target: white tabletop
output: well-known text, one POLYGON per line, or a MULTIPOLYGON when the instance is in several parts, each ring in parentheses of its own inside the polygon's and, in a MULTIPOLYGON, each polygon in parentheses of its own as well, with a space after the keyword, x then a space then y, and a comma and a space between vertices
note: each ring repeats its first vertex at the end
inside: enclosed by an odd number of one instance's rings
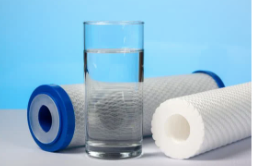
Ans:
POLYGON ((207 166, 231 166, 235 165, 246 166, 251 165, 251 139, 249 138, 238 142, 198 156, 188 160, 177 160, 166 157, 155 145, 153 140, 150 138, 144 139, 143 148, 143 155, 137 158, 120 160, 105 160, 88 157, 85 153, 84 147, 77 148, 61 151, 63 152, 54 153, 46 152, 42 150, 36 145, 31 136, 27 125, 26 110, 0 110, 0 166, 9 166, 14 165, 23 166, 65 166, 69 165, 74 166, 91 166, 102 165, 104 166, 116 164, 120 166, 124 165, 128 166, 139 165, 156 165, 161 166, 165 165, 170 166, 187 165, 202 166, 206 165, 207 166))

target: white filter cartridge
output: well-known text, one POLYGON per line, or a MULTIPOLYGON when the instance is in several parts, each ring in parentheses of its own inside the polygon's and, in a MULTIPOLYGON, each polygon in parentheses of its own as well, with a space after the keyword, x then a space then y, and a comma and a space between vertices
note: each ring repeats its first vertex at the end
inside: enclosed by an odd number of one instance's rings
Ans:
MULTIPOLYGON (((70 147, 83 146, 85 143, 85 89, 84 84, 77 84, 75 85, 66 85, 62 86, 54 85, 42 85, 35 89, 31 96, 29 101, 27 115, 29 128, 32 136, 37 144, 45 151, 58 151, 70 147)), ((224 85, 220 78, 212 72, 204 71, 197 71, 192 74, 166 77, 150 78, 145 79, 143 90, 143 136, 151 136, 151 121, 153 113, 158 106, 167 99, 196 93, 219 88, 224 87, 224 85)), ((96 130, 98 131, 102 131, 102 133, 92 133, 98 137, 101 134, 107 135, 106 130, 96 130)), ((102 124, 108 121, 103 117, 95 119, 103 119, 102 124)), ((114 133, 118 133, 118 131, 113 131, 112 136, 114 138, 114 133)))
POLYGON ((245 138, 251 136, 251 83, 246 83, 244 84, 209 91, 178 98, 170 99, 162 103, 156 110, 153 116, 151 130, 156 144, 168 157, 179 159, 186 159, 211 150, 234 142, 245 138))

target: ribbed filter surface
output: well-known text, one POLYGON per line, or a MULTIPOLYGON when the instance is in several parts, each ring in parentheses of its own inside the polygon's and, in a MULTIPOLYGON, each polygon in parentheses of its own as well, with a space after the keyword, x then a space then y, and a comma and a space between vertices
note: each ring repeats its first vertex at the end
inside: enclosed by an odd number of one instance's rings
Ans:
POLYGON ((199 74, 180 75, 168 77, 149 78, 145 79, 143 93, 143 129, 143 136, 147 136, 151 135, 151 122, 153 114, 158 106, 163 102, 171 98, 173 98, 192 94, 206 91, 219 88, 213 78, 206 74, 201 74, 197 73, 199 74))
MULTIPOLYGON (((143 136, 151 136, 151 122, 152 116, 155 110, 159 105, 161 103, 170 98, 178 97, 180 96, 192 94, 213 89, 217 89, 218 87, 214 79, 206 74, 194 74, 174 76, 163 77, 153 78, 146 78, 144 82, 143 93, 143 136)), ((100 95, 100 93, 95 93, 94 95, 98 94, 101 98, 101 104, 98 105, 98 110, 94 112, 95 116, 89 120, 93 123, 100 121, 102 123, 97 123, 97 129, 91 131, 95 137, 112 138, 121 138, 128 137, 129 133, 128 130, 122 130, 133 128, 131 133, 140 132, 137 129, 138 125, 129 123, 130 119, 136 118, 135 113, 137 112, 130 112, 132 113, 125 112, 125 109, 119 112, 117 108, 119 107, 132 106, 132 100, 130 98, 140 97, 140 95, 136 96, 129 96, 131 95, 130 91, 125 91, 121 92, 117 91, 109 96, 100 95), (103 112, 106 110, 113 110, 109 112, 103 112), (125 118, 123 114, 128 116, 130 118, 125 118), (116 103, 109 105, 109 102, 116 103), (107 108, 105 107, 111 107, 111 109, 107 108), (123 96, 125 96, 125 101, 123 97, 123 96)), ((70 98, 72 102, 74 110, 75 116, 75 130, 73 138, 71 142, 68 147, 80 146, 85 144, 85 91, 84 84, 76 84, 72 85, 63 85, 62 88, 66 91, 70 98)))
POLYGON ((137 84, 131 83, 130 84, 124 83, 119 84, 105 83, 97 83, 97 85, 92 87, 88 91, 89 95, 88 96, 87 108, 88 108, 86 116, 87 116, 87 132, 90 138, 98 140, 118 141, 127 140, 134 140, 141 139, 142 131, 142 97, 141 92, 138 87, 141 84, 137 84))
POLYGON ((153 137, 157 146, 169 157, 180 159, 186 159, 211 150, 251 136, 251 83, 247 83, 239 85, 209 91, 182 97, 168 100, 161 104, 156 110, 153 116, 152 125, 152 129, 153 137))
POLYGON ((69 143, 68 147, 73 147, 80 146, 85 144, 85 88, 84 84, 74 84, 72 85, 63 85, 61 86, 67 93, 71 100, 73 106, 75 117, 75 129, 73 137, 70 144, 69 143))

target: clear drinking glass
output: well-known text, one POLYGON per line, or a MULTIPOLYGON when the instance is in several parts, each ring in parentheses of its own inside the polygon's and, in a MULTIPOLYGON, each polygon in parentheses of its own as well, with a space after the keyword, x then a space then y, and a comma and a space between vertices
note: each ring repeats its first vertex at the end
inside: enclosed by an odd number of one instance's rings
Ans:
POLYGON ((142 151, 142 116, 143 104, 142 100, 143 90, 142 84, 143 80, 143 64, 144 60, 143 41, 143 22, 84 22, 84 64, 86 95, 85 99, 86 115, 86 152, 91 156, 101 158, 125 158, 134 157, 140 155, 142 151))

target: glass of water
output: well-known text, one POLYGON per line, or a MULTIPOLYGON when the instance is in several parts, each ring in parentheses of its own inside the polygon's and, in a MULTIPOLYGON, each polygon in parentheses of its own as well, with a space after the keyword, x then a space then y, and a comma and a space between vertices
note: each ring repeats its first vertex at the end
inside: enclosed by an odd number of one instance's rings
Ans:
POLYGON ((86 94, 85 98, 86 116, 86 152, 91 156, 99 158, 128 158, 138 156, 142 153, 142 140, 143 92, 143 88, 142 84, 144 76, 143 75, 144 52, 143 47, 144 27, 144 23, 137 21, 126 22, 84 22, 84 65, 86 94))

